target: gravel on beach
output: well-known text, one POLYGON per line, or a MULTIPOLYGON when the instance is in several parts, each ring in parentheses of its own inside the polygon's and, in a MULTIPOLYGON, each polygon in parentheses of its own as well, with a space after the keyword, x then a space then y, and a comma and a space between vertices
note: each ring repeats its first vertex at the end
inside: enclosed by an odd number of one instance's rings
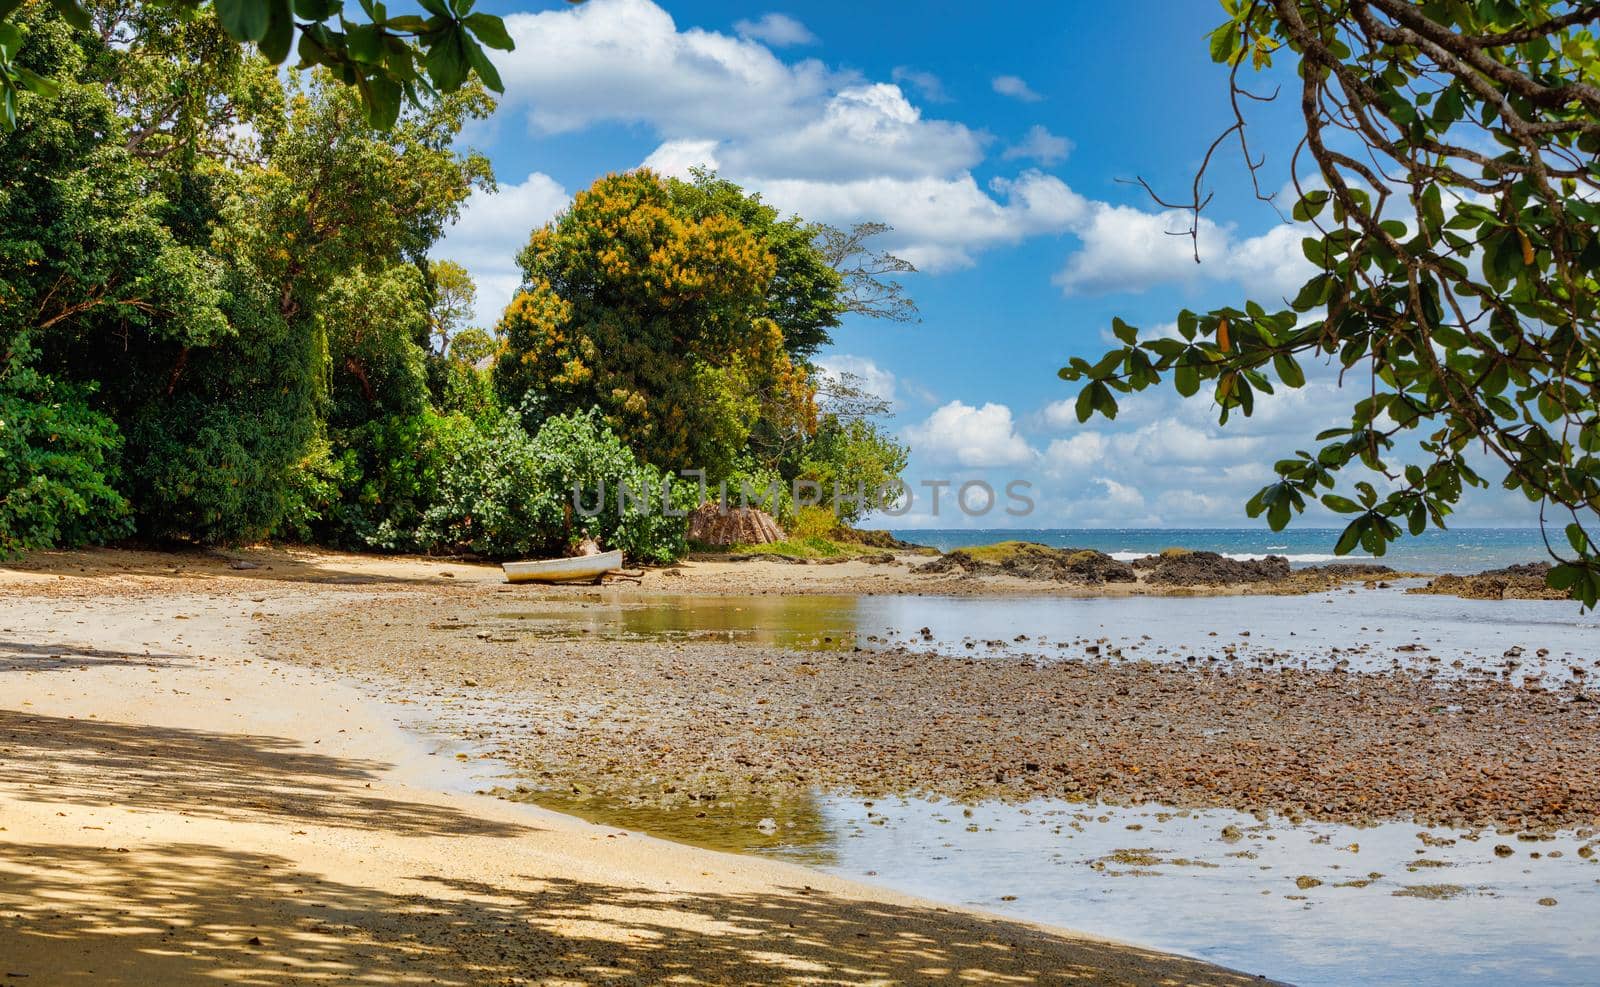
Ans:
POLYGON ((497 619, 494 600, 395 596, 354 605, 323 619, 271 627, 274 654, 343 671, 386 694, 431 704, 449 727, 482 752, 501 757, 534 787, 600 789, 676 799, 763 797, 800 789, 1016 800, 1044 797, 1235 809, 1358 824, 1397 818, 1433 825, 1537 829, 1593 826, 1600 821, 1600 703, 1578 683, 1549 688, 1502 678, 1440 680, 1404 670, 1374 673, 1201 661, 1190 665, 1131 661, 945 657, 899 646, 877 651, 793 652, 713 640, 624 642, 518 633, 497 619))

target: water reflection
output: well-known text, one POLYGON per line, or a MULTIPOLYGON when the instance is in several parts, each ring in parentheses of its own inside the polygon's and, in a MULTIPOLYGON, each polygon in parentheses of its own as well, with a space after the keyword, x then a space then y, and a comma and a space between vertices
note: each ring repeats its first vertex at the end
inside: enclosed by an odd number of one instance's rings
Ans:
MULTIPOLYGON (((781 857, 914 893, 1121 938, 1297 983, 1566 983, 1590 981, 1600 954, 1600 842, 1588 830, 1529 840, 1514 834, 1426 829, 1400 822, 1367 828, 1261 819, 1230 811, 1179 812, 1158 806, 1121 808, 1054 801, 966 806, 911 798, 877 802, 803 792, 762 799, 722 796, 684 801, 677 793, 528 792, 517 796, 587 818, 707 847, 781 857)), ((1600 661, 1600 618, 1555 601, 1475 601, 1407 595, 1395 588, 1287 597, 1158 598, 686 597, 600 603, 537 613, 501 615, 498 631, 556 637, 678 641, 717 640, 795 649, 908 648, 972 657, 1007 655, 1098 661, 1266 663, 1381 671, 1397 668, 1431 674, 1584 682, 1600 661)))
POLYGON ((1149 805, 1133 808, 1043 800, 1017 805, 898 798, 872 801, 814 794, 688 804, 651 796, 622 797, 526 790, 516 797, 596 821, 715 849, 773 856, 920 895, 1129 940, 1298 984, 1397 983, 1582 983, 1600 960, 1600 836, 1588 830, 1547 836, 1425 828, 1399 822, 1366 827, 1285 821, 1224 810, 1187 811, 1149 805))
POLYGON ((1583 613, 1567 601, 1483 601, 1406 594, 1400 588, 1295 596, 1124 598, 863 596, 655 597, 646 602, 610 601, 546 611, 497 615, 505 629, 559 638, 590 636, 612 640, 719 641, 808 650, 872 649, 900 645, 949 655, 1138 660, 1157 662, 1237 662, 1344 668, 1354 671, 1416 670, 1446 678, 1464 675, 1534 676, 1556 684, 1593 674, 1600 665, 1600 615, 1583 613))
POLYGON ((721 851, 769 854, 810 866, 830 868, 839 866, 837 823, 826 814, 823 802, 815 793, 805 790, 726 798, 714 793, 691 798, 660 792, 623 793, 585 790, 541 789, 523 785, 499 787, 490 791, 516 801, 524 801, 601 824, 636 830, 674 841, 721 851))

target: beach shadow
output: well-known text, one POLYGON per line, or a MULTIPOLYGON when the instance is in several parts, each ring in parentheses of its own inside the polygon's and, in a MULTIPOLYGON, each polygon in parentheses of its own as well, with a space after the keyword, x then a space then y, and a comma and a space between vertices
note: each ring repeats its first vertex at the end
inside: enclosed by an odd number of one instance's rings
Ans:
POLYGON ((450 808, 377 797, 366 789, 389 765, 375 761, 327 756, 282 737, 219 733, 86 719, 64 718, 0 709, 0 794, 22 800, 179 811, 191 816, 235 820, 265 817, 340 828, 389 831, 408 836, 515 836, 534 831, 526 827, 479 818, 450 808))
POLYGON ((53 984, 289 984, 320 976, 343 982, 458 985, 548 982, 642 984, 802 984, 904 983, 1258 985, 1259 979, 1129 946, 1070 937, 1016 924, 924 906, 854 901, 802 887, 775 894, 674 894, 584 881, 513 878, 501 884, 423 878, 406 894, 320 879, 279 856, 176 843, 129 850, 0 843, 0 952, 6 972, 53 984), (84 889, 99 890, 98 900, 85 900, 84 889))
MULTIPOLYGON (((8 561, 0 570, 93 579, 129 576, 190 579, 201 576, 252 581, 326 585, 440 585, 448 582, 434 575, 404 576, 368 571, 338 562, 341 557, 298 548, 270 546, 223 551, 181 547, 160 550, 140 549, 94 548, 32 552, 20 560, 8 561)), ((401 556, 370 556, 374 564, 414 561, 445 564, 467 572, 480 567, 475 563, 401 556)), ((362 557, 350 556, 352 562, 362 557)))
POLYGON ((62 643, 56 644, 34 644, 16 641, 0 641, 0 673, 11 671, 43 671, 100 666, 157 668, 172 667, 193 663, 193 658, 168 653, 154 654, 109 650, 62 643))

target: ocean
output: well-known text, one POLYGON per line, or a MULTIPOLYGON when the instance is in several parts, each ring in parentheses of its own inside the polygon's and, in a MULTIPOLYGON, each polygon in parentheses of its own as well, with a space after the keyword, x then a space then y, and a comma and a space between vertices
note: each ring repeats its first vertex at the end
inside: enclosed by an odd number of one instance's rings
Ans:
MULTIPOLYGON (((1095 549, 1127 561, 1172 547, 1211 551, 1238 558, 1258 558, 1267 554, 1285 556, 1296 567, 1339 561, 1374 561, 1373 557, 1360 551, 1340 558, 1332 552, 1342 529, 1304 527, 1272 532, 1264 525, 1255 528, 1001 529, 914 529, 893 531, 897 538, 944 550, 1014 539, 1038 542, 1049 546, 1095 549)), ((1420 536, 1406 537, 1391 545, 1379 562, 1403 571, 1465 574, 1527 562, 1549 560, 1538 528, 1460 528, 1445 530, 1430 529, 1420 536)), ((1553 544, 1566 545, 1559 530, 1552 531, 1553 544)))

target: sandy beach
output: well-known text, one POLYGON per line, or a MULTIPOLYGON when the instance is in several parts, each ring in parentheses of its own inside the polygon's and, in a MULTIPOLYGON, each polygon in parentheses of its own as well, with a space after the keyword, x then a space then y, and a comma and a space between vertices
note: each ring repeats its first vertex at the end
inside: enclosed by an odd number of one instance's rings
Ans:
MULTIPOLYGON (((100 551, 42 554, 0 572, 0 983, 41 984, 944 983, 1014 983, 1243 984, 1256 978, 1140 948, 924 902, 776 862, 690 848, 464 792, 458 765, 397 725, 402 714, 315 657, 295 665, 263 657, 289 635, 310 642, 342 615, 375 605, 437 607, 433 586, 460 598, 501 590, 496 569, 443 562, 258 550, 219 555, 100 551)), ((840 579, 873 576, 839 565, 840 579)))

